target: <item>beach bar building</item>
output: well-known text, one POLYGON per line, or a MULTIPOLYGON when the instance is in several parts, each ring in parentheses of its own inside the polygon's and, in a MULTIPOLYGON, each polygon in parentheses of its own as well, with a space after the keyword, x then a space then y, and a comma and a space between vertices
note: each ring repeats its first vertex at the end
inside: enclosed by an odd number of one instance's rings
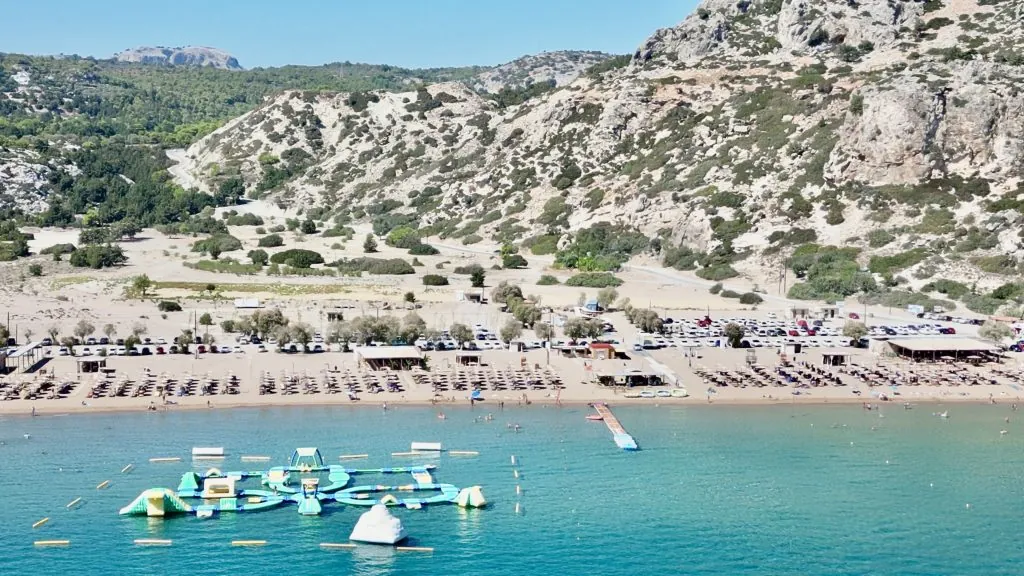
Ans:
POLYGON ((364 365, 372 370, 388 369, 397 370, 406 370, 415 367, 424 367, 424 355, 416 346, 364 346, 354 348, 354 354, 358 365, 364 365))
POLYGON ((598 383, 604 386, 615 387, 654 386, 660 386, 664 384, 660 374, 651 371, 636 369, 614 372, 598 372, 597 377, 598 383))
POLYGON ((1000 350, 997 346, 973 338, 953 337, 922 337, 894 338, 883 341, 883 351, 891 352, 897 356, 918 361, 961 361, 972 362, 1001 359, 1000 350))
POLYGON ((79 373, 98 373, 105 370, 107 365, 107 359, 104 357, 76 357, 77 371, 79 373))
POLYGON ((482 355, 480 352, 470 351, 456 351, 455 356, 456 364, 466 366, 482 366, 482 355))
POLYGON ((610 360, 616 358, 616 350, 614 345, 610 343, 598 342, 591 342, 588 346, 590 356, 595 360, 610 360))

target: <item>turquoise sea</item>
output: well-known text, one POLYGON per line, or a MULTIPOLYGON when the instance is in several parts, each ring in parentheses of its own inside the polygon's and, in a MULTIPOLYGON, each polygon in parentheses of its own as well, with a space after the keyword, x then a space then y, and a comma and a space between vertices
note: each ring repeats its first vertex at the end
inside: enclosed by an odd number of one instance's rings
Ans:
POLYGON ((512 408, 496 414, 492 422, 472 421, 487 410, 450 410, 444 422, 427 408, 339 408, 249 409, 209 412, 146 413, 0 419, 0 574, 66 573, 71 574, 355 574, 378 575, 468 574, 567 575, 573 574, 816 575, 1010 575, 1024 572, 1024 413, 1012 413, 1009 406, 954 406, 947 421, 931 414, 941 408, 892 406, 866 413, 859 406, 689 407, 620 407, 615 412, 643 449, 635 454, 617 450, 604 424, 586 421, 587 408, 512 408), (223 446, 230 452, 221 469, 258 469, 268 465, 238 462, 242 454, 264 454, 282 464, 296 446, 316 446, 334 464, 340 454, 371 453, 364 467, 433 462, 428 458, 390 458, 391 451, 408 450, 410 441, 442 441, 446 448, 481 451, 478 458, 437 457, 437 479, 463 486, 481 483, 491 506, 467 513, 452 506, 397 511, 417 545, 435 547, 433 555, 370 547, 336 551, 321 551, 319 542, 344 542, 361 511, 327 503, 323 517, 299 517, 294 507, 201 520, 189 516, 160 520, 119 517, 116 511, 149 487, 175 487, 193 446, 223 446), (173 538, 171 548, 137 548, 135 538, 173 538), (35 539, 71 539, 69 548, 34 549, 35 539), (265 539, 264 548, 231 548, 232 539, 265 539), (184 456, 182 464, 150 464, 149 457, 184 456), (64 505, 78 496, 85 504, 69 512, 64 505), (31 523, 48 515, 50 523, 34 531, 31 523), (510 456, 517 456, 520 478, 514 479, 510 456), (507 422, 519 422, 522 432, 509 431, 507 422), (119 474, 128 462, 137 466, 130 474, 119 474), (107 491, 94 489, 103 480, 111 480, 107 491))

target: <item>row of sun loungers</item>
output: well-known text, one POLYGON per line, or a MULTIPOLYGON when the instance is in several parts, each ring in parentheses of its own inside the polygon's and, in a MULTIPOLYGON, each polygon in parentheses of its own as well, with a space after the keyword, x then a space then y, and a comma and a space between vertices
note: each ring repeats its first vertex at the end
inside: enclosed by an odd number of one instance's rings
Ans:
POLYGON ((414 370, 411 375, 416 386, 430 387, 435 393, 476 390, 504 391, 513 390, 521 391, 534 390, 563 389, 564 385, 557 373, 549 368, 538 370, 508 368, 504 370, 495 370, 488 367, 479 369, 457 370, 446 372, 429 372, 421 370, 414 370))
POLYGON ((19 400, 36 400, 66 398, 72 393, 78 383, 74 381, 63 381, 57 382, 52 375, 48 376, 40 380, 30 380, 6 382, 0 382, 0 401, 19 400))

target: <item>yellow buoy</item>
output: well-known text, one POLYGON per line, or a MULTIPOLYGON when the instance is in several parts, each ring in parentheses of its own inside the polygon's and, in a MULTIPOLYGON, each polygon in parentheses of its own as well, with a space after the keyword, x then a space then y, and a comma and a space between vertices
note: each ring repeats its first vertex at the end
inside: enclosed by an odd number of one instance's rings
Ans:
POLYGON ((70 540, 40 540, 34 542, 34 546, 66 546, 70 544, 70 540))
POLYGON ((77 504, 81 502, 82 498, 78 497, 73 500, 66 505, 66 508, 69 509, 73 507, 77 504))
POLYGON ((402 546, 398 546, 395 549, 399 551, 425 552, 432 553, 435 549, 431 547, 422 547, 402 546))
POLYGON ((233 540, 231 543, 232 546, 262 546, 268 543, 264 540, 233 540))
POLYGON ((110 483, 110 480, 106 480, 97 485, 96 489, 99 490, 106 488, 110 483))
POLYGON ((32 527, 33 529, 38 528, 46 524, 50 519, 49 517, 46 517, 42 519, 33 524, 32 527))
POLYGON ((320 543, 320 548, 335 549, 349 549, 357 547, 355 544, 347 543, 320 543))
POLYGON ((134 542, 135 545, 144 546, 168 546, 172 545, 172 540, 168 539, 135 539, 134 542))

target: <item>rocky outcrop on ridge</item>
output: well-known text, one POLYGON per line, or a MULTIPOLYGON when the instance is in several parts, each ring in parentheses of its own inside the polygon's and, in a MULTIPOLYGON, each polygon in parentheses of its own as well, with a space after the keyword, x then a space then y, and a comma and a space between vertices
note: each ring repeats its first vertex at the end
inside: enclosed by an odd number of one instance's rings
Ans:
POLYGON ((589 68, 601 62, 611 59, 613 56, 605 53, 592 51, 557 51, 525 56, 483 72, 467 84, 472 87, 485 92, 497 92, 504 88, 518 88, 533 84, 551 82, 560 87, 571 82, 589 68))
POLYGON ((123 51, 114 55, 114 60, 123 62, 180 66, 211 67, 230 70, 242 70, 241 66, 236 58, 225 51, 215 48, 191 46, 173 48, 161 47, 139 47, 123 51))

